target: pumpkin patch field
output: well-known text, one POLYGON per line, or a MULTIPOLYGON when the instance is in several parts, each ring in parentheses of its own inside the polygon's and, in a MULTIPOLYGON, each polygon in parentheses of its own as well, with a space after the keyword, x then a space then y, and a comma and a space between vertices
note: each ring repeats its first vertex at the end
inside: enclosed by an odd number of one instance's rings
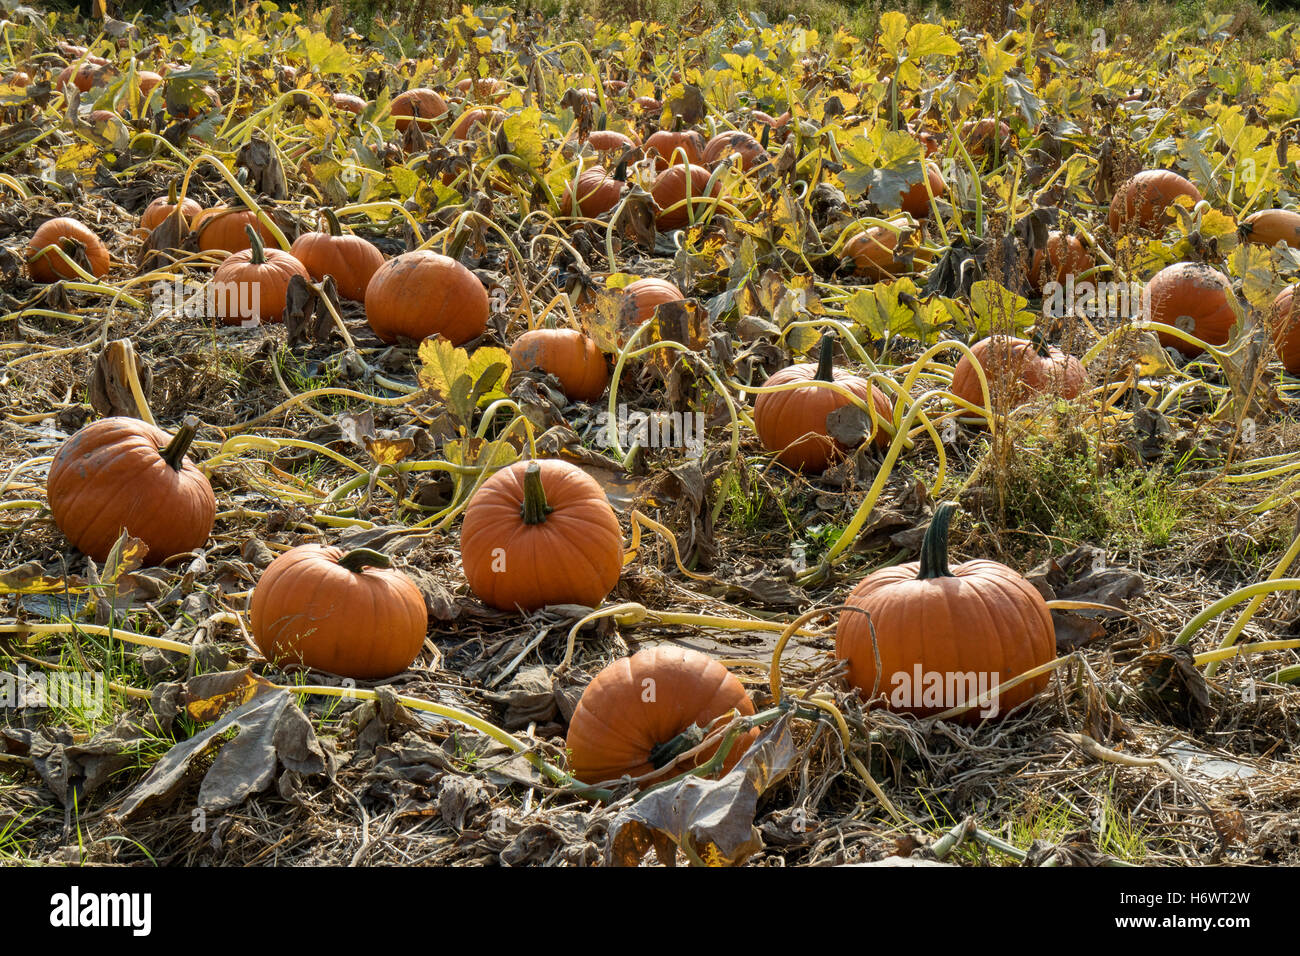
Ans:
POLYGON ((93 16, 16 6, 0 26, 0 863, 65 865, 1168 866, 1300 864, 1300 313, 1300 29, 1210 13, 1148 39, 1069 26, 1044 2, 986 12, 889 11, 838 26, 756 12, 669 20, 470 6, 353 18, 342 7, 201 3, 177 12, 93 16))

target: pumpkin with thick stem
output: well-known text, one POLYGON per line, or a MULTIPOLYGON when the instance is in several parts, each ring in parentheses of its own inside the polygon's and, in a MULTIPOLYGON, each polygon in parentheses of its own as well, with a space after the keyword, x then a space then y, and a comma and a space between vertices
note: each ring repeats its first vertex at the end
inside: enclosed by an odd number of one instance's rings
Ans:
POLYGON ((1196 186, 1181 175, 1167 170, 1147 170, 1138 173, 1121 185, 1111 200, 1108 221, 1111 232, 1117 234, 1130 225, 1139 229, 1152 230, 1172 220, 1167 208, 1180 197, 1187 196, 1193 205, 1203 198, 1196 186))
MULTIPOLYGON (((169 187, 167 196, 160 196, 151 201, 142 214, 140 222, 141 227, 151 231, 161 224, 175 211, 177 204, 177 187, 174 180, 169 187)), ((187 226, 192 227, 198 216, 202 214, 204 208, 195 200, 188 196, 180 203, 182 216, 187 226)))
POLYGON ((295 664, 357 680, 377 680, 404 672, 420 653, 427 632, 427 610, 422 594, 408 576, 392 567, 388 556, 365 548, 351 551, 307 543, 281 554, 265 569, 254 590, 250 605, 250 624, 254 641, 265 656, 281 666, 295 664))
MULTIPOLYGON (((1175 327, 1215 346, 1226 345, 1238 317, 1233 307, 1235 297, 1230 280, 1211 266, 1198 262, 1180 262, 1162 269, 1149 280, 1143 292, 1143 307, 1151 321, 1175 327)), ((1158 332, 1162 346, 1175 348, 1191 358, 1201 353, 1201 348, 1169 333, 1158 332)))
POLYGON ((622 536, 618 521, 600 485, 577 466, 559 459, 517 462, 493 475, 478 489, 466 510, 461 531, 461 560, 470 588, 483 602, 498 609, 531 611, 552 604, 599 605, 617 583, 623 563, 622 536))
POLYGON ((374 274, 384 263, 384 256, 376 246, 360 237, 343 233, 337 217, 332 209, 326 208, 321 211, 326 225, 325 231, 301 233, 293 243, 289 252, 304 265, 314 281, 322 281, 326 275, 333 276, 339 295, 351 301, 364 302, 367 287, 374 274))
POLYGON ((984 400, 975 363, 984 371, 991 399, 998 397, 1000 388, 1006 390, 1011 408, 1022 404, 1036 394, 1045 393, 1068 399, 1078 397, 1086 382, 1086 373, 1079 359, 1062 351, 1057 347, 1008 336, 990 336, 974 344, 970 350, 975 360, 963 353, 954 371, 951 387, 952 394, 977 407, 983 407, 984 400))
MULTIPOLYGON (((663 644, 610 663, 587 685, 570 720, 566 742, 569 771, 581 782, 594 784, 644 776, 662 768, 663 772, 640 782, 642 788, 704 764, 714 756, 722 740, 689 759, 673 764, 674 759, 701 743, 710 724, 734 711, 741 716, 752 716, 756 711, 742 683, 719 662, 692 649, 663 644)), ((759 734, 758 727, 736 735, 722 763, 722 774, 733 768, 759 734)))
POLYGON ((75 262, 79 253, 84 252, 88 271, 96 278, 106 275, 110 267, 110 256, 106 246, 93 231, 75 218, 59 217, 45 222, 34 232, 27 248, 27 260, 32 279, 38 282, 53 282, 59 279, 80 280, 80 275, 52 249, 46 253, 47 247, 56 246, 75 262))
POLYGON ((384 263, 373 274, 367 286, 364 299, 367 319, 371 328, 382 341, 393 344, 401 336, 418 342, 429 336, 441 335, 458 346, 484 334, 489 316, 489 303, 486 288, 472 272, 455 259, 427 250, 414 250, 397 256, 384 263))
POLYGON ((174 436, 136 418, 110 417, 86 425, 62 444, 51 463, 47 483, 47 499, 56 524, 73 545, 96 561, 104 561, 123 530, 146 543, 146 563, 157 564, 169 557, 198 549, 206 544, 216 516, 216 500, 206 476, 185 456, 198 428, 197 419, 188 416, 174 436))
MULTIPOLYGON (((848 680, 868 701, 883 695, 889 708, 926 717, 975 700, 979 694, 1054 659, 1056 650, 1054 624, 1043 597, 1029 581, 1009 567, 991 560, 973 560, 949 568, 948 529, 956 504, 947 501, 937 507, 923 541, 920 561, 881 569, 865 577, 846 598, 845 604, 868 613, 842 612, 836 631, 836 658, 848 661, 848 680)), ((1031 699, 1045 689, 1050 675, 1044 674, 1013 687, 966 714, 967 722, 997 715, 1031 699)))
MULTIPOLYGON (((791 469, 814 473, 824 470, 834 457, 848 450, 829 435, 826 419, 830 413, 852 403, 850 399, 836 390, 812 384, 818 382, 835 382, 863 401, 872 403, 879 418, 892 421, 893 409, 888 397, 868 381, 845 371, 833 368, 834 333, 826 333, 820 342, 818 362, 796 364, 776 372, 763 383, 764 387, 793 383, 810 383, 803 387, 759 394, 755 400, 753 418, 755 428, 762 445, 770 452, 778 452, 777 460, 791 469)), ((877 422, 870 436, 880 448, 889 445, 890 435, 877 422)))
POLYGON ((567 397, 573 400, 593 402, 603 395, 608 384, 609 374, 605 356, 593 338, 573 329, 536 329, 523 333, 510 348, 511 364, 516 371, 537 368, 555 376, 560 382, 567 397))
POLYGON ((249 319, 270 322, 282 321, 290 279, 296 274, 308 282, 312 278, 304 265, 290 253, 277 249, 266 250, 260 236, 248 225, 247 232, 251 249, 231 254, 214 273, 212 281, 215 317, 228 325, 237 325, 249 319))

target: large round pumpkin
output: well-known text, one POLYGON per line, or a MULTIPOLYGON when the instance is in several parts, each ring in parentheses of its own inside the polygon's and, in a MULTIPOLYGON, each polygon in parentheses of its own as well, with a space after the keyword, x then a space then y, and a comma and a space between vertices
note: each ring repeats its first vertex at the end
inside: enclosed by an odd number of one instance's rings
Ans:
POLYGON ((510 350, 512 366, 517 370, 538 368, 557 377, 569 399, 592 402, 604 395, 609 377, 605 356, 593 339, 579 331, 572 329, 535 329, 522 334, 513 344, 510 350))
MULTIPOLYGON (((1070 400, 1079 395, 1086 381, 1086 373, 1079 359, 1063 352, 1055 346, 1046 346, 1041 350, 1028 340, 1003 336, 993 336, 980 340, 971 347, 971 352, 984 372, 992 396, 1000 387, 1008 389, 1010 406, 1020 405, 1036 393, 1048 393, 1070 400)), ((951 390, 954 395, 977 407, 983 407, 984 400, 975 363, 964 352, 954 371, 951 390)))
POLYGON ((627 134, 618 131, 605 129, 600 129, 589 132, 586 143, 595 153, 615 153, 620 155, 627 150, 636 148, 638 144, 636 140, 627 134))
POLYGON ((108 273, 110 265, 110 257, 107 248, 94 232, 78 220, 66 216, 45 221, 33 234, 27 248, 27 260, 32 278, 39 282, 53 282, 59 279, 80 279, 78 275, 63 258, 52 251, 41 254, 48 246, 56 246, 75 261, 77 250, 84 250, 90 273, 98 278, 108 273))
MULTIPOLYGON (((664 232, 686 226, 690 220, 690 211, 711 204, 706 197, 711 177, 709 169, 701 165, 678 164, 669 167, 658 175, 651 187, 651 195, 661 211, 656 219, 656 227, 664 232)), ((717 196, 718 185, 715 181, 709 196, 717 196)))
POLYGON ((872 226, 852 237, 844 246, 842 255, 853 262, 855 273, 881 282, 915 271, 900 253, 910 250, 915 261, 928 262, 931 256, 915 239, 905 242, 903 250, 899 249, 900 233, 885 226, 872 226))
MULTIPOLYGON (((702 730, 731 711, 750 717, 756 711, 741 682, 720 663, 697 651, 665 644, 640 651, 606 666, 585 689, 571 718, 566 741, 570 772, 581 782, 594 784, 644 776, 663 767, 664 774, 641 781, 641 788, 701 765, 717 752, 717 744, 688 761, 669 767, 675 756, 691 749, 704 738, 690 728, 702 730)), ((759 733, 756 727, 734 739, 723 761, 722 773, 734 767, 759 733)))
POLYGON ((375 272, 383 265, 384 257, 377 247, 359 236, 343 234, 335 213, 330 209, 323 209, 326 231, 302 233, 293 243, 289 252, 300 261, 314 280, 321 281, 327 275, 333 276, 339 295, 353 301, 364 301, 367 287, 375 272))
MULTIPOLYGON (((1143 306, 1150 320, 1179 328, 1212 345, 1225 345, 1238 316, 1232 307, 1234 296, 1230 281, 1221 273, 1205 263, 1182 262, 1173 264, 1159 271, 1149 281, 1143 293, 1143 306)), ((1200 348, 1168 333, 1159 332, 1161 345, 1171 346, 1190 357, 1201 353, 1200 348)))
POLYGON ((1281 241, 1291 248, 1300 248, 1300 212, 1286 209, 1270 209, 1256 212, 1247 217, 1238 228, 1243 241, 1271 246, 1281 241))
POLYGON ((192 227, 197 234, 199 251, 225 251, 234 253, 251 249, 252 244, 247 232, 248 227, 255 229, 264 243, 276 244, 278 240, 266 225, 262 223, 255 211, 243 206, 217 206, 206 209, 193 220, 192 227))
POLYGON ((426 88, 416 88, 402 93, 393 99, 390 105, 390 113, 394 118, 396 127, 399 132, 405 132, 414 117, 419 120, 419 125, 423 130, 432 127, 431 120, 443 115, 447 110, 446 103, 436 91, 426 88))
POLYGON ((1196 186, 1179 174, 1165 170, 1147 170, 1138 173, 1123 184, 1112 198, 1109 210, 1109 225, 1112 233, 1118 233, 1130 222, 1140 229, 1152 230, 1167 221, 1167 209, 1179 196, 1188 196, 1194 205, 1203 198, 1196 186))
POLYGON ((1078 276, 1095 266, 1095 262, 1079 238, 1054 230, 1049 233, 1045 248, 1035 249, 1031 261, 1028 279, 1033 290, 1040 293, 1046 284, 1054 282, 1064 286, 1070 275, 1078 276))
POLYGON ((568 184, 561 200, 560 211, 562 215, 570 215, 574 209, 575 195, 578 213, 585 217, 594 218, 612 210, 618 203, 627 187, 624 180, 600 167, 592 167, 583 171, 574 182, 568 184))
POLYGON ((734 130, 717 134, 707 142, 702 158, 703 164, 712 167, 733 154, 739 154, 741 161, 741 168, 745 171, 749 171, 769 159, 767 151, 757 139, 743 131, 734 130))
POLYGON ((925 167, 926 180, 913 185, 905 192, 900 194, 899 208, 918 219, 926 218, 931 212, 930 196, 926 189, 926 182, 928 180, 930 191, 936 200, 945 197, 947 190, 947 184, 937 164, 926 162, 925 167))
POLYGON ((417 341, 440 334, 458 346, 483 334, 490 313, 486 289, 475 275, 458 261, 429 250, 417 250, 396 256, 381 265, 374 273, 367 287, 364 300, 368 323, 378 337, 386 343, 396 342, 399 336, 417 341))
MULTIPOLYGON (((758 438, 769 452, 778 452, 778 460, 789 468, 809 472, 820 472, 829 464, 833 456, 847 450, 828 434, 826 419, 830 413, 852 403, 849 398, 832 389, 819 386, 815 382, 836 382, 865 402, 871 402, 880 418, 892 421, 893 410, 888 398, 868 381, 831 365, 835 335, 828 332, 821 340, 818 362, 792 365, 775 373, 762 384, 766 387, 792 383, 810 383, 803 387, 759 394, 755 401, 753 419, 758 438)), ((871 436, 879 446, 887 446, 891 436, 877 423, 871 436)))
POLYGON ((208 480, 185 455, 199 423, 188 417, 174 436, 137 418, 109 417, 86 425, 61 445, 50 466, 47 484, 47 500, 56 524, 74 546, 97 561, 103 561, 124 529, 147 545, 146 563, 156 564, 173 555, 201 548, 209 537, 216 515, 216 500, 208 480))
POLYGON ((660 130, 647 137, 643 144, 643 150, 646 156, 655 158, 655 169, 662 171, 672 164, 686 163, 694 166, 704 162, 704 154, 707 148, 707 143, 701 134, 693 130, 679 131, 660 130))
POLYGON ((576 604, 595 608, 617 584, 624 558, 619 523, 600 485, 577 466, 562 460, 520 461, 494 474, 477 490, 466 511, 461 531, 461 559, 470 588, 485 603, 498 609, 531 611, 550 604, 576 604))
POLYGON ((346 552, 339 548, 310 544, 295 547, 276 558, 263 573, 254 590, 250 607, 250 621, 253 638, 264 656, 280 665, 297 664, 360 681, 390 677, 407 669, 421 651, 427 628, 427 609, 420 591, 407 575, 390 567, 388 556, 365 549, 346 552))
POLYGON ((1300 315, 1295 315, 1295 298, 1300 285, 1292 285, 1282 291, 1272 303, 1272 321, 1276 323, 1273 329, 1273 340, 1281 361, 1288 373, 1295 375, 1300 374, 1300 315))
MULTIPOLYGON (((975 700, 982 693, 1055 658, 1055 635, 1051 614, 1039 592, 1019 572, 992 560, 975 560, 948 567, 948 528, 955 505, 949 502, 937 507, 923 542, 920 561, 885 568, 868 575, 849 594, 845 603, 868 613, 842 612, 836 634, 836 658, 849 661, 848 679, 864 699, 883 694, 891 709, 926 717, 975 700)), ((966 713, 968 721, 1005 712, 1045 690, 1049 675, 1040 675, 1002 693, 999 698, 966 713)))
POLYGON ((288 285, 294 274, 310 282, 311 276, 301 262, 291 254, 278 249, 266 250, 260 236, 248 225, 249 249, 231 254, 216 270, 212 279, 215 316, 227 325, 237 325, 250 319, 268 322, 281 322, 287 302, 288 285))

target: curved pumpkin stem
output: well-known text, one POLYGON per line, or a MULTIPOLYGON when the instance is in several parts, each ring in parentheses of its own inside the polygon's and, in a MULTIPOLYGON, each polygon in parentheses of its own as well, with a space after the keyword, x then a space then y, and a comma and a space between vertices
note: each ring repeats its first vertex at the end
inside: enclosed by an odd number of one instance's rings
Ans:
POLYGON ((321 210, 324 219, 326 224, 326 231, 330 236, 342 236, 342 231, 340 223, 336 214, 332 208, 326 207, 321 210))
POLYGON ((832 361, 834 345, 836 340, 834 333, 828 332, 823 335, 820 343, 817 367, 814 377, 815 381, 833 382, 833 365, 832 361))
POLYGON ((936 509, 923 540, 917 579, 922 580, 954 576, 949 569, 948 558, 948 537, 951 518, 958 509, 956 502, 942 502, 936 509))
POLYGON ((174 470, 179 471, 183 469, 184 459, 195 436, 199 422, 195 416, 189 415, 183 420, 182 424, 166 447, 160 450, 161 458, 174 470))
POLYGON ((537 461, 532 461, 527 466, 524 479, 524 496, 520 510, 522 519, 526 525, 536 525, 544 522, 553 509, 547 502, 541 476, 541 469, 537 461))
POLYGON ((348 552, 337 562, 339 566, 355 573, 360 573, 367 567, 373 567, 385 569, 391 567, 391 559, 383 553, 367 548, 358 548, 348 552))
POLYGON ((254 228, 250 225, 245 225, 244 229, 250 240, 251 244, 251 262, 256 265, 264 264, 266 261, 264 244, 260 236, 254 228))

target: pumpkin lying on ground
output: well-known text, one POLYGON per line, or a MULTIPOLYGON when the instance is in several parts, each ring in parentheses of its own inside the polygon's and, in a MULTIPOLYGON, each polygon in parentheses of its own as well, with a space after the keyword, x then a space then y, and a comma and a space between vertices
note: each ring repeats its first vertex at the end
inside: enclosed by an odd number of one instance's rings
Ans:
MULTIPOLYGON (((792 469, 813 473, 822 471, 835 456, 849 450, 829 436, 826 419, 830 413, 852 403, 849 398, 832 389, 809 384, 804 387, 758 394, 754 406, 753 421, 760 441, 769 452, 778 452, 777 460, 792 469)), ((792 365, 775 373, 763 383, 764 387, 793 383, 835 382, 847 389, 863 401, 872 403, 879 418, 892 421, 893 410, 889 399, 867 380, 832 366, 835 335, 828 332, 821 340, 818 362, 792 365)), ((891 435, 876 422, 871 435, 878 446, 887 446, 891 435)))
POLYGON ((683 300, 685 296, 672 282, 655 277, 647 277, 630 282, 623 290, 619 321, 620 347, 643 324, 654 316, 658 306, 683 300))
MULTIPOLYGON (((1211 345, 1225 345, 1238 318, 1233 306, 1235 298, 1230 281, 1221 273, 1205 263, 1182 262, 1173 264, 1157 272, 1149 281, 1143 292, 1143 305, 1150 320, 1180 329, 1211 345)), ((1202 348, 1169 333, 1158 332, 1162 346, 1175 348, 1190 358, 1201 353, 1202 348)))
POLYGON ((458 347, 484 333, 489 315, 489 303, 486 289, 476 276, 460 262, 429 250, 417 250, 399 255, 382 264, 373 274, 367 286, 364 298, 367 321, 377 336, 386 343, 393 343, 401 336, 418 342, 429 336, 442 335, 458 347))
POLYGON ((852 260, 856 274, 883 281, 914 272, 913 261, 929 262, 930 256, 915 239, 911 230, 896 231, 886 226, 872 226, 852 237, 845 245, 842 253, 843 257, 852 260), (901 237, 903 241, 902 249, 898 246, 901 237), (904 238, 901 232, 907 232, 908 236, 904 238))
POLYGON ((706 166, 691 164, 677 164, 669 167, 658 175, 651 187, 651 195, 661 211, 656 219, 656 227, 664 232, 688 226, 692 213, 701 213, 713 204, 708 197, 717 197, 718 184, 715 180, 710 190, 711 172, 706 166))
POLYGON ((616 516, 599 484, 574 464, 557 459, 517 462, 491 476, 475 494, 466 510, 461 531, 462 564, 469 586, 483 602, 498 609, 531 611, 551 604, 599 605, 617 583, 623 564, 622 534, 616 516))
POLYGON ((702 164, 707 147, 707 143, 701 134, 692 130, 678 131, 660 130, 647 137, 642 145, 645 156, 654 158, 656 170, 663 171, 671 165, 684 163, 695 166, 702 164))
POLYGON ((567 185, 560 204, 561 215, 572 215, 576 205, 577 213, 584 217, 595 218, 615 208, 628 186, 623 175, 624 169, 622 165, 612 175, 602 167, 587 168, 572 182, 567 185))
POLYGON ((1247 217, 1239 227, 1239 235, 1242 241, 1266 245, 1272 247, 1280 241, 1293 248, 1300 248, 1300 212, 1286 209, 1270 209, 1256 212, 1247 217))
POLYGON ((1109 225, 1111 232, 1118 234, 1129 222, 1141 229, 1151 230, 1168 221, 1167 209, 1179 196, 1187 196, 1194 205, 1203 198, 1196 186, 1179 174, 1166 170, 1147 170, 1138 173, 1123 184, 1112 198, 1109 209, 1109 225))
POLYGON ((711 167, 733 154, 738 154, 741 160, 740 167, 747 172, 770 159, 767 151, 758 140, 746 132, 734 130, 720 133, 708 141, 701 159, 702 163, 711 167))
POLYGON ((1300 374, 1300 315, 1295 315, 1295 296, 1300 289, 1300 285, 1292 285, 1282 291, 1272 303, 1270 320, 1275 323, 1273 327, 1272 338, 1280 359, 1287 372, 1293 375, 1300 374))
POLYGON ((231 254, 214 273, 212 281, 215 314, 211 318, 220 318, 225 325, 237 325, 250 319, 268 322, 281 322, 286 305, 288 285, 294 274, 310 282, 311 276, 301 262, 291 254, 278 249, 265 249, 261 238, 252 227, 247 226, 250 249, 231 254))
POLYGON ((918 219, 923 219, 931 214, 930 192, 936 200, 945 197, 947 190, 947 184, 937 164, 926 162, 925 167, 926 179, 913 185, 904 193, 900 194, 899 208, 918 219), (926 188, 927 180, 929 185, 929 194, 926 188))
POLYGON ((372 680, 393 676, 407 669, 420 652, 427 630, 427 610, 422 594, 410 578, 391 566, 388 556, 366 549, 349 551, 308 543, 281 554, 265 569, 254 590, 250 606, 250 621, 253 638, 264 656, 280 665, 295 664, 358 680, 372 680))
POLYGON ((269 243, 278 248, 278 241, 268 226, 262 223, 256 212, 244 206, 231 206, 219 205, 205 210, 192 221, 192 228, 197 233, 199 251, 225 251, 233 253, 251 249, 252 244, 247 231, 248 227, 254 228, 264 244, 269 243))
MULTIPOLYGON (((177 191, 175 181, 170 186, 167 196, 160 196, 151 201, 142 214, 140 222, 141 227, 152 231, 172 214, 177 205, 177 191)), ((202 206, 195 200, 187 196, 180 204, 182 216, 187 226, 192 226, 203 211, 202 206)))
POLYGON ((514 342, 510 350, 511 364, 516 371, 538 368, 556 377, 560 382, 567 397, 574 400, 593 402, 603 395, 608 384, 609 374, 605 356, 593 339, 579 331, 572 329, 536 329, 524 333, 514 342))
POLYGON ((446 103, 436 91, 426 88, 416 88, 404 92, 393 98, 390 105, 390 115, 394 118, 396 129, 403 133, 414 120, 421 129, 427 130, 433 126, 432 121, 447 112, 446 103))
MULTIPOLYGON (((717 752, 717 744, 691 759, 669 767, 674 758, 702 742, 702 733, 712 722, 734 710, 744 717, 755 714, 753 705, 741 682, 722 665, 698 651, 662 644, 613 662, 600 672, 585 689, 569 723, 566 745, 569 752, 569 770, 579 780, 591 784, 647 775, 662 767, 664 772, 639 783, 643 787, 702 765, 717 752)), ((759 733, 757 727, 735 737, 723 761, 722 774, 734 767, 759 733)))
MULTIPOLYGON (((1086 372, 1078 359, 1049 344, 1041 349, 1029 340, 1003 336, 991 336, 971 345, 971 351, 985 375, 992 398, 999 388, 1007 390, 1009 407, 1020 405, 1037 393, 1046 393, 1069 399, 1079 396, 1086 381, 1086 372)), ((978 375, 970 356, 963 353, 954 371, 951 388, 952 394, 977 407, 984 407, 985 402, 978 375)))
POLYGON ((293 243, 290 252, 306 269, 312 279, 319 282, 327 275, 333 277, 340 296, 353 301, 364 301, 367 287, 374 274, 384 263, 384 256, 377 247, 359 236, 344 234, 333 210, 326 208, 321 211, 326 224, 326 231, 301 233, 293 243))
MULTIPOLYGON (((1038 590, 1015 570, 992 560, 974 560, 948 568, 948 528, 956 505, 950 502, 938 506, 923 541, 920 561, 882 569, 865 577, 844 602, 868 613, 842 612, 836 633, 836 657, 849 661, 848 680, 866 699, 883 694, 891 709, 926 717, 976 699, 977 695, 1055 658, 1055 635, 1051 614, 1038 590)), ((1049 675, 1043 674, 1002 693, 998 699, 966 713, 966 721, 1002 713, 1045 690, 1049 675)))
POLYGON ((74 262, 83 251, 91 274, 97 278, 106 275, 110 266, 110 257, 107 248, 94 232, 78 220, 66 216, 45 221, 33 234, 27 248, 27 261, 32 278, 39 282, 53 282, 59 279, 81 279, 76 271, 53 250, 45 251, 48 246, 56 246, 74 262))
POLYGON ((1049 232, 1046 247, 1034 250, 1030 266, 1028 279, 1033 291, 1041 293, 1045 285, 1053 281, 1064 286, 1071 275, 1078 276, 1095 266, 1095 262, 1079 238, 1055 230, 1049 232))
POLYGON ((95 560, 103 562, 124 529, 147 545, 146 563, 156 564, 173 555, 195 550, 207 543, 216 515, 216 500, 208 480, 186 456, 198 425, 197 420, 188 417, 174 437, 146 422, 126 417, 110 417, 86 425, 62 444, 51 463, 47 485, 48 504, 57 526, 74 546, 95 560))

